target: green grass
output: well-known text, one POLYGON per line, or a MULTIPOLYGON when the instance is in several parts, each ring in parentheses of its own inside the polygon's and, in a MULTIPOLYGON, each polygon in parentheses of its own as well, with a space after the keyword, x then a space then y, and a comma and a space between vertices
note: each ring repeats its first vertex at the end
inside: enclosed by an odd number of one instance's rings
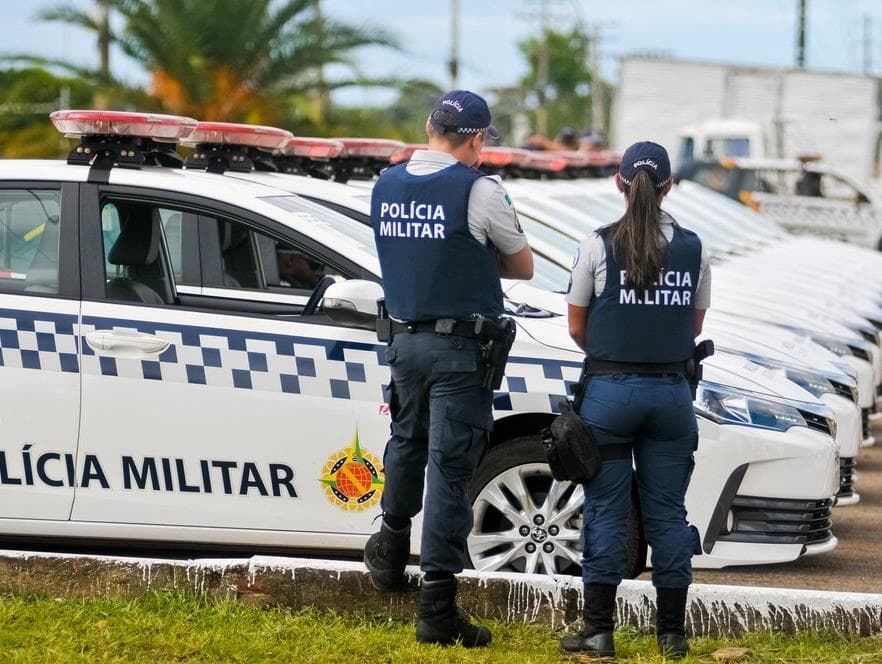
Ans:
MULTIPOLYGON (((150 594, 136 601, 0 598, 0 658, 5 662, 254 662, 375 664, 384 662, 405 664, 460 662, 512 664, 574 661, 561 655, 557 647, 560 635, 542 627, 487 622, 494 634, 493 646, 480 651, 420 645, 413 640, 414 624, 375 616, 338 615, 312 610, 297 611, 252 609, 235 602, 219 602, 170 594, 150 594)), ((847 638, 837 634, 808 633, 793 637, 770 634, 755 634, 735 639, 692 639, 693 654, 685 662, 712 662, 711 653, 722 647, 745 647, 752 652, 744 662, 882 664, 882 637, 847 638)), ((660 662, 653 637, 627 629, 616 632, 618 662, 660 662)))

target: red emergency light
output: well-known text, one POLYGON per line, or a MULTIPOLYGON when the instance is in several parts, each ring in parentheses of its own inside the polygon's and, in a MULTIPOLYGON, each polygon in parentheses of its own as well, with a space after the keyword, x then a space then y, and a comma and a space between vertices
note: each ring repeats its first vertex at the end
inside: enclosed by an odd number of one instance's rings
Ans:
POLYGON ((175 142, 190 135, 198 123, 195 119, 171 115, 100 110, 59 110, 50 114, 50 119, 58 131, 70 137, 99 136, 126 136, 138 138, 147 138, 161 142, 175 142))
POLYGON ((222 122, 199 122, 184 143, 188 145, 232 145, 257 148, 267 150, 279 149, 295 136, 289 131, 274 127, 222 122))
POLYGON ((344 151, 344 144, 338 140, 317 138, 297 137, 293 137, 287 141, 281 149, 283 156, 304 157, 315 160, 328 160, 339 156, 344 151))
POLYGON ((406 161, 408 161, 416 150, 423 150, 428 149, 428 144, 406 144, 404 147, 390 156, 390 162, 393 164, 397 164, 406 161))
POLYGON ((389 160, 396 153, 402 150, 405 146, 404 142, 387 139, 345 138, 340 138, 339 141, 343 143, 344 150, 341 157, 360 157, 384 160, 389 160))
POLYGON ((590 152, 584 153, 589 160, 589 165, 599 167, 609 167, 618 166, 621 162, 621 153, 612 151, 602 150, 604 151, 590 152))
POLYGON ((522 166, 527 163, 530 157, 530 151, 518 148, 498 147, 486 147, 481 150, 480 157, 481 163, 497 168, 501 168, 522 166))
POLYGON ((548 172, 557 173, 565 169, 568 165, 568 160, 559 153, 540 151, 527 151, 527 157, 522 166, 526 168, 544 171, 548 172))

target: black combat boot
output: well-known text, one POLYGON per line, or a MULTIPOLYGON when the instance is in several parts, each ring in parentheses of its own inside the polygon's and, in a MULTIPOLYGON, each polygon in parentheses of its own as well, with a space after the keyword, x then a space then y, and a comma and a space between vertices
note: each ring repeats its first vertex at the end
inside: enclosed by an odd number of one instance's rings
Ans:
POLYGON ((657 642, 661 654, 669 659, 682 659, 688 654, 689 650, 688 642, 685 635, 685 616, 688 588, 657 588, 657 613, 656 618, 657 642))
POLYGON ((488 646, 492 639, 490 631, 485 627, 473 625, 463 611, 456 606, 457 581, 453 575, 436 580, 423 579, 419 601, 419 619, 416 629, 416 640, 422 643, 435 643, 446 646, 460 643, 467 648, 488 646))
POLYGON ((406 587, 404 570, 410 555, 410 538, 411 528, 409 523, 401 529, 394 529, 388 525, 384 519, 378 532, 371 535, 366 544, 364 551, 364 562, 370 573, 372 583, 375 588, 383 592, 403 591, 406 587))
POLYGON ((583 596, 584 606, 583 610, 584 626, 580 632, 563 637, 561 641, 561 648, 566 652, 578 653, 583 656, 598 658, 615 658, 613 635, 614 626, 613 617, 615 609, 617 586, 608 584, 584 583, 583 596))

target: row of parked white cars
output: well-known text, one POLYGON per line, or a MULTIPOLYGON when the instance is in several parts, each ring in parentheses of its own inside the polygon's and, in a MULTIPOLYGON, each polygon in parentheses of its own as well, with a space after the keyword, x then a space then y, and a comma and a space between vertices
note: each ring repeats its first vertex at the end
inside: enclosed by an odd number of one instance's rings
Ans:
MULTIPOLYGON (((372 528, 384 482, 381 459, 390 421, 382 390, 390 378, 373 326, 382 281, 369 223, 370 175, 404 146, 387 141, 298 139, 278 130, 133 114, 69 112, 53 118, 61 130, 80 139, 67 162, 0 160, 0 334, 3 446, 0 452, 0 537, 227 550, 315 550, 357 556, 372 528), (183 139, 197 148, 186 169, 176 162, 172 142, 183 139), (294 254, 313 272, 311 282, 294 278, 286 258, 294 254)), ((882 372, 880 345, 882 257, 871 251, 820 239, 794 237, 724 197, 684 181, 665 202, 680 224, 699 233, 713 257, 713 296, 705 333, 717 343, 695 400, 700 440, 686 508, 703 541, 696 567, 784 562, 835 548, 835 511, 860 500, 854 484, 861 446, 874 444, 869 429, 882 372)), ((506 183, 538 259, 533 281, 505 283, 508 311, 520 327, 502 386, 495 396, 493 441, 471 485, 476 519, 467 554, 476 569, 547 573, 577 572, 580 560, 581 488, 551 479, 537 435, 579 374, 582 357, 567 335, 563 295, 574 250, 581 237, 622 214, 623 202, 610 178, 564 178, 587 167, 573 156, 528 155, 515 150, 487 149, 487 163, 508 176, 506 183)), ((647 560, 636 500, 629 528, 629 572, 636 576, 647 560)))

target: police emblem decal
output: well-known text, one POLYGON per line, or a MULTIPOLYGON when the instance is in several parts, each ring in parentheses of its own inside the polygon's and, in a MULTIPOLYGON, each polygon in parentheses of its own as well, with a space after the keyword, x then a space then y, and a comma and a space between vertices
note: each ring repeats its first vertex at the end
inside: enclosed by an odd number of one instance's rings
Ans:
POLYGON ((349 511, 363 511, 377 504, 382 493, 384 482, 381 472, 381 462, 376 456, 361 448, 357 430, 356 431, 351 446, 343 450, 336 452, 329 457, 320 480, 330 503, 342 509, 349 511))

